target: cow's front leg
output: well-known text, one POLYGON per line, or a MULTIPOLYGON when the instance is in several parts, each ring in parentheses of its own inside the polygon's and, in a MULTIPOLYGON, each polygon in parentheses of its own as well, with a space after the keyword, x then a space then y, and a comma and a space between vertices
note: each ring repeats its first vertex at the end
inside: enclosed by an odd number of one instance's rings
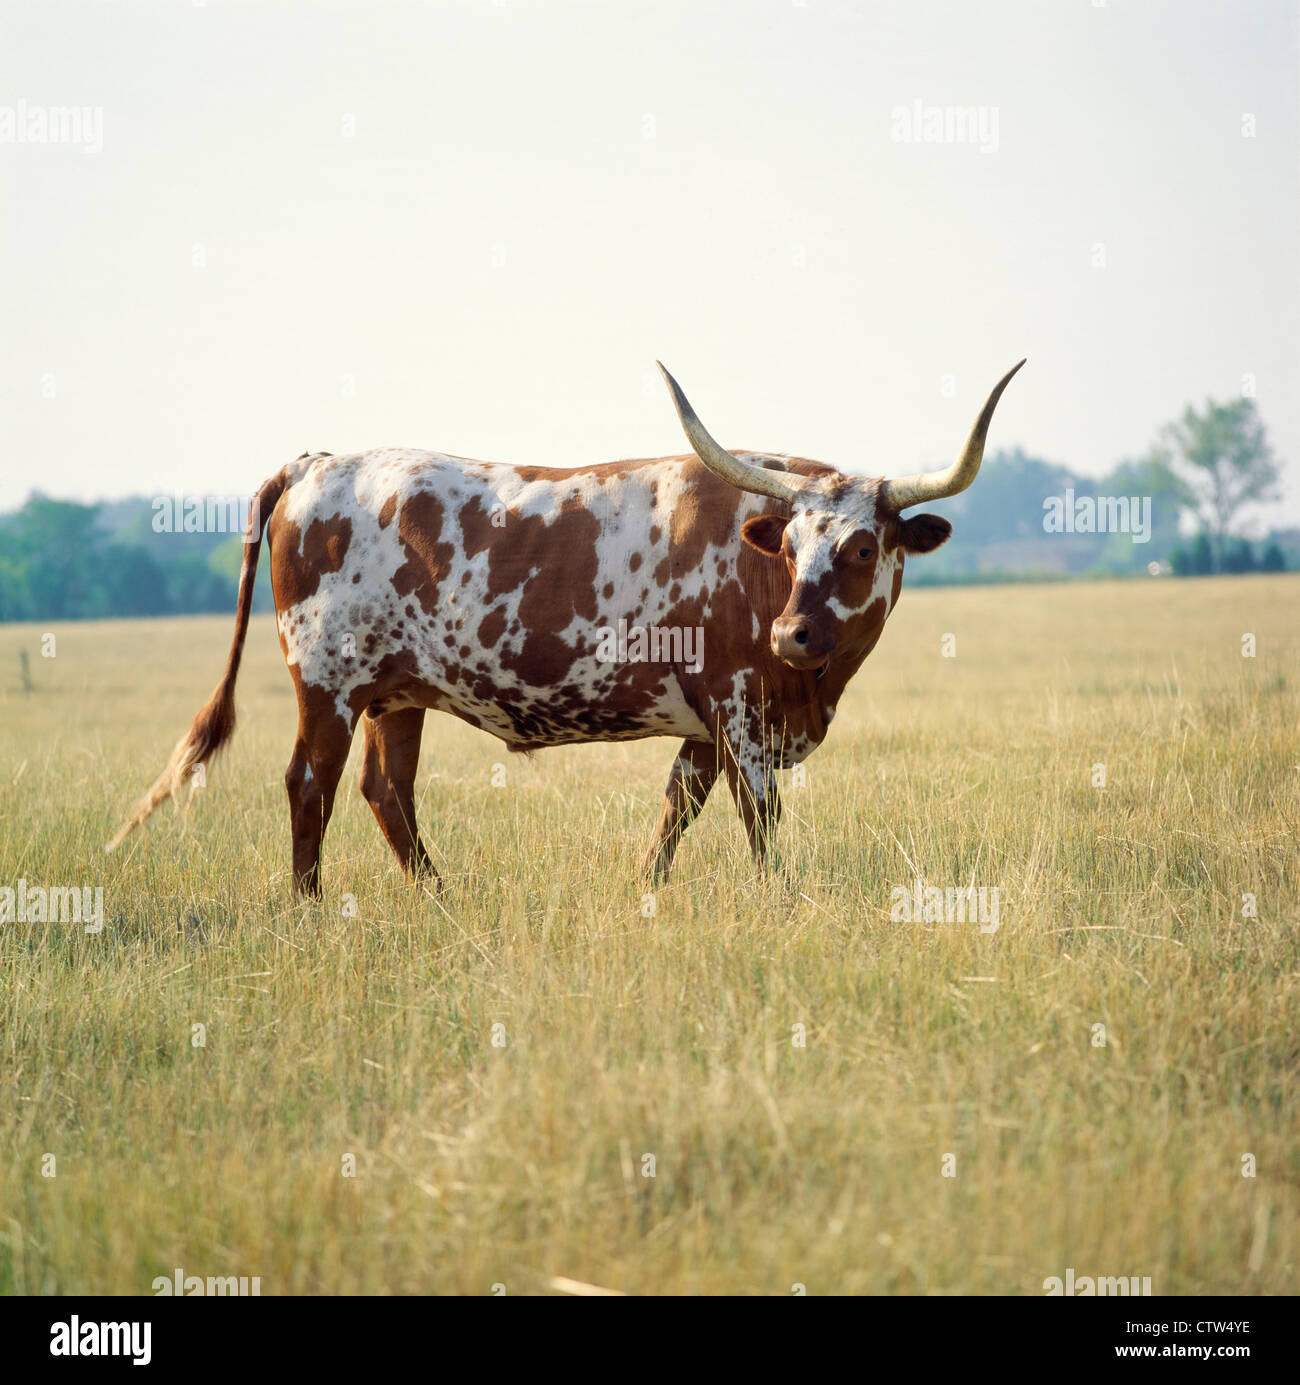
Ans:
POLYGON ((684 740, 671 768, 663 806, 654 839, 643 863, 643 870, 656 886, 667 879, 680 839, 702 807, 718 775, 718 751, 712 742, 684 740))
POLYGON ((773 832, 780 818, 781 807, 771 746, 756 736, 729 747, 731 751, 727 761, 728 783, 747 834, 753 859, 761 872, 766 870, 773 832))

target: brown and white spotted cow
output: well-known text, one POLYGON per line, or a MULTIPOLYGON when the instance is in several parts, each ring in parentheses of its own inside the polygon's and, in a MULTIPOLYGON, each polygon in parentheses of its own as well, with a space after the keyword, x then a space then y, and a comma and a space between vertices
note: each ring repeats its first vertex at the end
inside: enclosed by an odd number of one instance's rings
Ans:
POLYGON ((317 895, 322 841, 354 731, 364 728, 361 788, 403 868, 436 875, 416 824, 414 783, 426 710, 448 711, 522 752, 559 744, 673 736, 681 739, 646 868, 657 881, 667 876, 677 845, 720 773, 725 774, 760 866, 779 810, 773 770, 797 765, 822 742, 846 684, 875 645, 899 596, 905 554, 931 552, 950 536, 948 520, 903 509, 965 490, 978 471, 994 407, 1019 364, 992 390, 956 463, 943 471, 890 480, 854 478, 800 457, 723 450, 704 429, 674 380, 664 372, 694 455, 561 469, 493 465, 429 452, 392 449, 347 456, 305 455, 266 482, 257 495, 241 573, 235 634, 223 678, 110 850, 228 741, 234 729, 234 688, 248 624, 264 516, 280 642, 297 692, 299 725, 287 781, 295 890, 317 895), (678 637, 659 646, 668 661, 611 660, 611 630, 702 631, 702 651, 678 637))

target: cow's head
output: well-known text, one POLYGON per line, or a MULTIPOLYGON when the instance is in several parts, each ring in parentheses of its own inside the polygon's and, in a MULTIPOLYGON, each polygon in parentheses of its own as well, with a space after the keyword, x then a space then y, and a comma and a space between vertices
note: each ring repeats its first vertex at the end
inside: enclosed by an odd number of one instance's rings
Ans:
POLYGON ((748 519, 741 530, 745 542, 774 561, 785 562, 793 584, 789 601, 771 627, 771 646, 775 654, 794 669, 823 670, 835 653, 850 653, 874 642, 897 597, 905 553, 929 553, 947 540, 952 528, 947 520, 929 513, 903 517, 903 509, 956 494, 970 486, 980 467, 989 424, 1002 392, 1024 360, 1003 377, 986 401, 956 462, 945 470, 891 479, 866 479, 835 474, 806 477, 745 463, 722 448, 706 431, 673 377, 660 365, 690 443, 704 465, 734 486, 784 502, 781 512, 748 519))

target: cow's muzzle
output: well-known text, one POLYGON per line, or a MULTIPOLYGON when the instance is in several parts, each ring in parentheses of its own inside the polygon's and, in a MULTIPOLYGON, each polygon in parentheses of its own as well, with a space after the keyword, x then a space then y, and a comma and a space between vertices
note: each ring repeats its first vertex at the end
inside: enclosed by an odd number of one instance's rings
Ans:
POLYGON ((808 619, 797 617, 779 617, 773 622, 771 633, 771 648, 778 658, 793 668, 804 671, 810 671, 823 668, 834 650, 836 642, 833 638, 817 631, 808 619))

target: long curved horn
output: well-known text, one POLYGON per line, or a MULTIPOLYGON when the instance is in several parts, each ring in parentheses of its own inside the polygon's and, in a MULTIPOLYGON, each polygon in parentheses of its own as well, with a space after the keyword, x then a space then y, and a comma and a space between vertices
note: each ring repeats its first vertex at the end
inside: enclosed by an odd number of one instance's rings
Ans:
POLYGON ((721 447, 705 429, 676 381, 660 362, 656 362, 667 383, 677 412, 689 442, 702 463, 722 479, 745 491, 768 496, 791 504, 802 487, 802 477, 796 481, 791 475, 744 463, 721 447))
POLYGON ((980 468, 987 434, 996 405, 1009 382, 1026 362, 1023 358, 1000 381, 991 392, 975 422, 959 458, 947 469, 884 480, 881 489, 882 499, 895 510, 952 496, 968 488, 974 480, 980 468))

